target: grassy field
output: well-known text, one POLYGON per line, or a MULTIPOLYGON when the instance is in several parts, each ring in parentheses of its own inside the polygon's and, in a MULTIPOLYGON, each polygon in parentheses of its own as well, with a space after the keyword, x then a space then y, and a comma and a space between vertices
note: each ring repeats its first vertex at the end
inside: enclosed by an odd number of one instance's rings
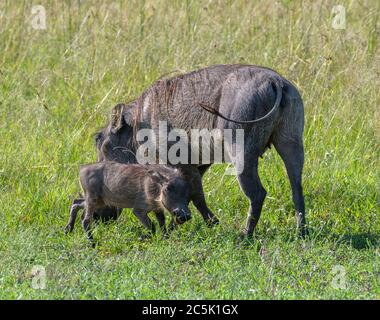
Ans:
POLYGON ((258 299, 380 299, 379 121, 380 89, 379 1, 234 1, 169 1, 156 1, 38 1, 46 10, 46 29, 36 30, 31 1, 0 1, 0 299, 144 299, 148 298, 171 299, 225 298, 258 299), (247 63, 271 67, 296 84, 302 93, 306 113, 304 188, 311 235, 307 240, 297 239, 290 189, 283 164, 273 148, 260 161, 260 174, 268 194, 254 240, 241 243, 236 240, 244 225, 248 204, 234 176, 223 176, 225 166, 216 165, 205 175, 204 184, 208 203, 222 223, 214 229, 208 229, 193 208, 194 219, 165 239, 159 235, 148 241, 137 241, 142 228, 129 210, 125 210, 119 222, 97 226, 95 235, 101 244, 94 250, 90 249, 78 222, 73 235, 65 236, 62 229, 66 222, 71 199, 79 192, 78 165, 95 161, 93 135, 108 119, 111 109, 116 103, 134 98, 156 78, 171 71, 190 71, 196 68, 218 63, 247 63), (345 29, 334 29, 332 7, 342 3, 346 14, 345 29), (34 288, 35 266, 43 266, 46 272, 46 289, 34 288))

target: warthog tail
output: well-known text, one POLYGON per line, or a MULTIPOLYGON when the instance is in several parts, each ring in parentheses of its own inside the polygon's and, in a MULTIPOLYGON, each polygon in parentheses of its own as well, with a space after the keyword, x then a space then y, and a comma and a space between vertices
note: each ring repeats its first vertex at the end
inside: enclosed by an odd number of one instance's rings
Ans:
POLYGON ((220 117, 225 120, 240 124, 250 124, 259 122, 267 118, 279 107, 282 97, 282 84, 280 84, 278 80, 275 80, 271 83, 273 83, 276 89, 276 100, 272 109, 265 115, 264 116, 257 119, 250 120, 244 121, 234 120, 227 117, 222 114, 217 110, 203 103, 199 102, 198 103, 200 107, 209 112, 220 117))

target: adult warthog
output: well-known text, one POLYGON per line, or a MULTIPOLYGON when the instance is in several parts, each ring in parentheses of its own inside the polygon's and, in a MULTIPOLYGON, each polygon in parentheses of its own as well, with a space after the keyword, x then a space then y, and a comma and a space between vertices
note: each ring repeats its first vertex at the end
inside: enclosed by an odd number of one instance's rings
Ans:
MULTIPOLYGON (((174 129, 181 129, 188 133, 194 129, 231 129, 233 137, 225 147, 237 170, 237 176, 241 188, 250 201, 250 206, 244 234, 250 236, 258 222, 266 195, 266 191, 262 185, 258 173, 258 159, 272 143, 275 147, 285 164, 290 182, 296 213, 297 225, 302 236, 307 233, 304 200, 302 188, 302 172, 304 160, 303 135, 304 121, 304 110, 301 96, 294 85, 271 69, 249 65, 217 65, 165 79, 158 80, 139 97, 126 105, 120 104, 114 107, 111 121, 97 136, 98 156, 99 160, 112 160, 122 162, 135 162, 138 149, 141 144, 136 138, 140 129, 151 129, 157 131, 162 121, 166 121, 168 132, 174 129), (244 133, 244 153, 239 156, 235 153, 237 141, 237 129, 242 129, 244 133)), ((207 206, 202 189, 201 183, 197 194, 191 199, 206 221, 216 219, 207 206)), ((212 157, 206 162, 202 158, 199 163, 182 164, 181 167, 201 176, 214 161, 212 157)), ((195 144, 192 140, 189 146, 190 154, 195 144)), ((217 139, 225 140, 222 134, 217 139)), ((202 146, 198 145, 202 155, 202 146)), ((169 142, 167 148, 171 147, 169 142)))

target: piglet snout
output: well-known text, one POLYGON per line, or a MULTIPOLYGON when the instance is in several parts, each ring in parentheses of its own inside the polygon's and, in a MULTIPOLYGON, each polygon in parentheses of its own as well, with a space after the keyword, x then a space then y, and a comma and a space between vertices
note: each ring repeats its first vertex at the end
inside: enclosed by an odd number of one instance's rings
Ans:
POLYGON ((175 219, 178 224, 182 224, 191 219, 192 217, 190 212, 184 209, 176 208, 178 209, 174 209, 173 212, 175 216, 175 219))

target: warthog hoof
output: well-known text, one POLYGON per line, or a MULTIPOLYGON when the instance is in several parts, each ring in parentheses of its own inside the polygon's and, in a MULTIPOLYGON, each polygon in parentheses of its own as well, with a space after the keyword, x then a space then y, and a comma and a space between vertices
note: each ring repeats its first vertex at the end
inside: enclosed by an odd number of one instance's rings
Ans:
POLYGON ((219 219, 215 216, 211 218, 206 221, 207 226, 210 227, 210 228, 215 226, 219 224, 220 223, 219 219))

